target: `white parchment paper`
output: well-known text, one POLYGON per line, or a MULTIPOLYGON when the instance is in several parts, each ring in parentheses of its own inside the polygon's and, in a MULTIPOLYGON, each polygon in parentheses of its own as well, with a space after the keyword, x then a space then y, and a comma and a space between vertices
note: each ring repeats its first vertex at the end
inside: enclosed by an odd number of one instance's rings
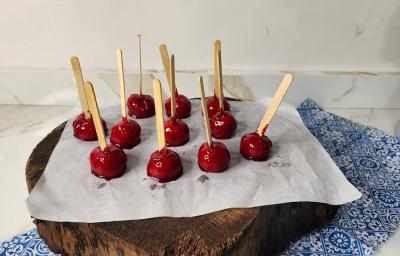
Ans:
MULTIPOLYGON (((176 181, 161 184, 146 176, 146 167, 151 153, 157 149, 155 118, 137 120, 142 128, 142 142, 131 150, 126 150, 128 158, 128 169, 122 177, 108 181, 96 177, 91 174, 88 157, 92 149, 97 146, 97 142, 82 142, 73 137, 71 122, 68 123, 51 157, 43 174, 27 199, 27 206, 32 216, 43 220, 81 222, 102 222, 140 219, 164 216, 181 217, 190 217, 229 208, 251 207, 298 201, 311 201, 339 205, 358 199, 362 194, 350 184, 323 148, 307 129, 293 106, 282 104, 266 133, 273 142, 273 149, 269 160, 264 162, 249 161, 242 158, 239 152, 240 139, 243 134, 255 130, 265 111, 265 105, 269 104, 270 99, 266 99, 263 104, 246 102, 231 102, 231 111, 239 122, 235 137, 223 141, 229 149, 232 157, 229 169, 223 173, 213 174, 202 172, 197 163, 197 153, 199 146, 206 141, 199 100, 192 100, 192 116, 185 120, 190 128, 190 142, 184 146, 172 148, 181 156, 184 168, 184 175, 176 181)), ((109 128, 119 120, 119 106, 100 110, 109 128)))

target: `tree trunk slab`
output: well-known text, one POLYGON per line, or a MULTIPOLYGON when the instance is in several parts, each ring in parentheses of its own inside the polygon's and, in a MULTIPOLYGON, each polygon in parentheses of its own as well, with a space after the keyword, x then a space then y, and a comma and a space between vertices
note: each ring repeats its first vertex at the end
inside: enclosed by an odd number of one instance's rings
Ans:
MULTIPOLYGON (((295 202, 261 207, 228 209, 196 217, 180 218, 165 217, 142 220, 110 222, 89 224, 85 223, 56 222, 34 219, 39 234, 53 252, 60 253, 64 255, 157 255, 247 255, 275 255, 282 251, 288 244, 292 240, 327 224, 334 217, 338 207, 321 203, 301 202, 295 202)), ((26 179, 29 192, 33 189, 43 172, 53 150, 58 142, 66 123, 65 121, 44 138, 35 148, 29 157, 26 169, 26 179)))

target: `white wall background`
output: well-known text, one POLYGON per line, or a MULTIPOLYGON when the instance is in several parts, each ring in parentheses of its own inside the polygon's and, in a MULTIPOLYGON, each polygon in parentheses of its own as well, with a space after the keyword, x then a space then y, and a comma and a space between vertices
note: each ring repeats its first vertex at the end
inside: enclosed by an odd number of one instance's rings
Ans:
POLYGON ((102 0, 30 0, 8 1, 2 0, 0 6, 0 67, 53 68, 69 68, 69 57, 74 54, 80 57, 83 65, 87 68, 115 69, 115 49, 119 47, 126 51, 126 66, 131 69, 136 68, 136 33, 141 33, 143 37, 143 60, 145 69, 158 69, 162 67, 157 48, 160 42, 165 42, 177 58, 177 69, 201 70, 212 68, 212 42, 218 38, 222 40, 223 50, 224 68, 243 70, 339 71, 392 72, 400 70, 400 1, 396 0, 279 0, 275 1, 267 0, 242 1, 236 0, 204 0, 200 1, 180 0, 156 1, 120 0, 116 1, 102 0))

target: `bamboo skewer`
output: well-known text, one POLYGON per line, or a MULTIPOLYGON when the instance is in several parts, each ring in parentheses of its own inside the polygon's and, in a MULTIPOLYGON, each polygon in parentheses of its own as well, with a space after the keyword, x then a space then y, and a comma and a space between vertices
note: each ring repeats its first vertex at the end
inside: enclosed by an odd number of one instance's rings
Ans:
POLYGON ((124 119, 125 118, 127 117, 126 108, 126 102, 125 89, 125 85, 124 70, 122 53, 121 49, 117 49, 117 55, 118 67, 119 83, 119 87, 121 106, 121 115, 124 119))
POLYGON ((293 76, 291 73, 287 73, 283 78, 272 100, 270 105, 266 111, 257 129, 257 133, 261 136, 263 136, 269 124, 277 110, 283 99, 287 91, 293 80, 293 76))
POLYGON ((208 115, 207 107, 206 106, 204 88, 203 79, 201 75, 199 79, 200 89, 201 101, 203 114, 205 126, 206 134, 207 138, 207 142, 210 147, 212 143, 211 129, 210 126, 210 121, 208 115))
POLYGON ((170 76, 170 60, 168 52, 167 47, 165 44, 161 44, 159 47, 159 49, 161 57, 164 67, 164 68, 167 78, 168 83, 171 91, 170 76))
POLYGON ((176 94, 175 75, 175 65, 174 56, 172 53, 170 60, 170 79, 169 83, 171 88, 171 118, 175 117, 176 111, 176 94))
POLYGON ((143 83, 142 66, 142 60, 141 43, 141 36, 139 33, 137 36, 138 43, 138 47, 139 69, 140 74, 139 77, 139 81, 140 95, 142 95, 143 83))
POLYGON ((91 113, 90 115, 88 104, 84 87, 84 82, 80 64, 79 60, 77 57, 73 56, 70 61, 71 61, 72 68, 74 76, 75 83, 77 87, 82 111, 84 114, 85 119, 90 119, 91 117, 91 113))
POLYGON ((90 111, 91 112, 98 140, 101 151, 105 149, 107 145, 106 143, 106 139, 104 130, 100 116, 99 110, 94 90, 92 85, 90 82, 86 81, 84 85, 85 90, 90 111))
POLYGON ((218 83, 217 89, 219 97, 218 97, 220 109, 223 111, 224 111, 224 102, 223 87, 223 83, 222 74, 221 69, 222 71, 221 51, 219 49, 217 56, 218 70, 217 85, 218 83))
POLYGON ((154 79, 153 82, 153 88, 155 105, 156 119, 157 134, 159 151, 162 151, 166 146, 165 137, 164 124, 163 113, 162 94, 160 81, 158 79, 154 79))
POLYGON ((214 43, 214 92, 217 97, 218 98, 219 98, 218 81, 219 72, 218 63, 218 52, 221 51, 221 42, 220 40, 216 40, 214 43))

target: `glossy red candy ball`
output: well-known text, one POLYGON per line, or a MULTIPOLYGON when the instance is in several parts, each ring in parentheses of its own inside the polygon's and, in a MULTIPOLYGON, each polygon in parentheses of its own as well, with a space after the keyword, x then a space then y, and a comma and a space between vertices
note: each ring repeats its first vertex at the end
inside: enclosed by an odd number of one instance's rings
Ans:
POLYGON ((179 146, 184 144, 189 141, 190 134, 189 129, 186 123, 183 121, 177 118, 172 118, 164 122, 165 138, 168 147, 169 146, 179 146))
POLYGON ((212 142, 210 147, 207 142, 201 145, 198 152, 198 164, 201 169, 206 172, 221 172, 227 169, 230 161, 230 154, 224 143, 218 142, 212 142))
POLYGON ((226 111, 219 111, 211 118, 210 125, 211 129, 211 133, 214 138, 221 139, 228 139, 234 136, 235 132, 237 128, 237 122, 233 115, 226 111))
POLYGON ((265 135, 261 136, 256 132, 252 132, 254 133, 249 133, 242 136, 240 146, 240 151, 243 157, 250 160, 259 161, 264 161, 268 159, 271 150, 272 144, 271 140, 266 136, 265 135))
MULTIPOLYGON (((213 117, 220 109, 219 105, 219 101, 217 97, 214 95, 215 96, 208 97, 206 101, 206 104, 208 112, 209 117, 213 117)), ((224 103, 223 101, 224 106, 224 110, 229 112, 230 110, 230 105, 228 101, 224 98, 224 103)))
MULTIPOLYGON (((191 113, 191 103, 189 99, 186 96, 182 95, 176 94, 176 112, 175 116, 176 118, 183 119, 189 117, 191 113)), ((169 118, 171 115, 171 98, 169 98, 165 103, 166 113, 169 118)))
POLYGON ((183 168, 181 160, 178 154, 175 152, 166 148, 161 151, 157 151, 153 152, 148 163, 147 168, 147 175, 154 178, 158 181, 162 183, 176 180, 181 176, 183 172, 183 168))
POLYGON ((111 144, 112 145, 107 145, 107 147, 102 151, 99 146, 92 150, 90 154, 90 162, 92 173, 96 176, 108 180, 119 177, 122 175, 126 168, 127 164, 127 157, 123 150, 119 147, 111 144))
POLYGON ((141 127, 136 121, 127 119, 128 118, 122 118, 122 119, 119 123, 115 124, 111 131, 110 142, 115 145, 117 145, 124 149, 130 149, 140 143, 141 139, 140 134, 141 136, 141 127))
POLYGON ((138 94, 131 94, 127 100, 127 102, 128 114, 133 117, 138 118, 145 118, 150 117, 155 115, 155 109, 154 100, 150 95, 138 94))
MULTIPOLYGON (((85 141, 93 141, 97 140, 97 136, 93 120, 92 118, 86 119, 83 113, 79 114, 74 120, 72 124, 74 133, 74 136, 79 139, 85 141)), ((103 126, 104 131, 106 132, 107 130, 106 124, 104 120, 102 119, 101 119, 103 126)))

